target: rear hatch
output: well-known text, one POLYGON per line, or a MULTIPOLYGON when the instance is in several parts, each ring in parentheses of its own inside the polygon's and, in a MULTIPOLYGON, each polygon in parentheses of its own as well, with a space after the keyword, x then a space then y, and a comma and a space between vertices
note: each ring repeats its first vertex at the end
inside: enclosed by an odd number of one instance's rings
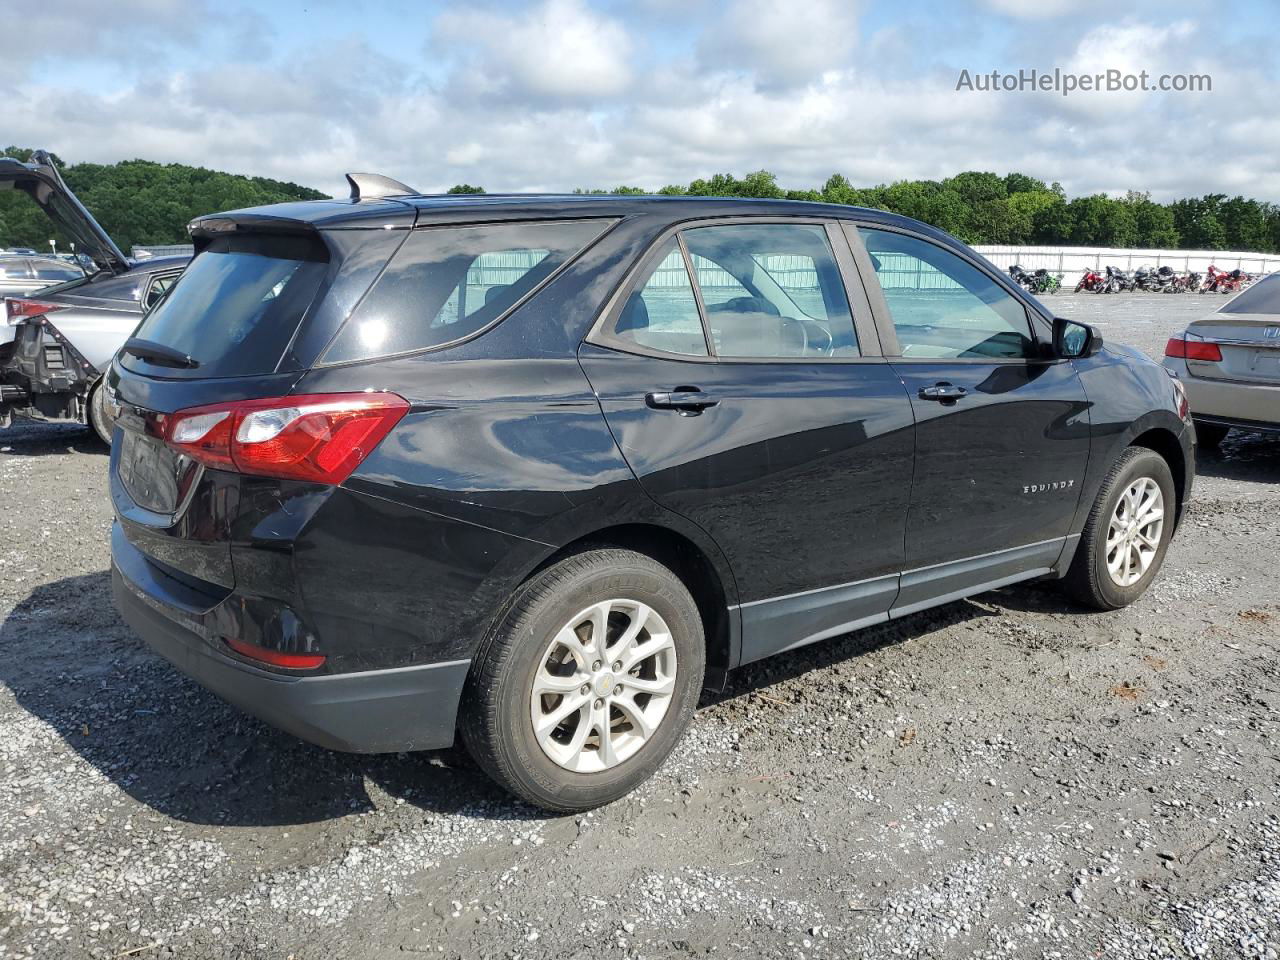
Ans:
POLYGON ((129 269, 127 258, 65 183, 49 155, 43 150, 34 152, 32 162, 26 163, 7 157, 0 157, 0 190, 12 189, 24 192, 39 206, 70 242, 74 242, 76 253, 88 255, 101 270, 122 273, 129 269))
MULTIPOLYGON (((134 548, 182 585, 170 597, 201 593, 210 607, 235 586, 244 591, 246 580, 279 584, 287 575, 293 538, 327 488, 303 469, 253 471, 229 455, 220 457, 210 444, 219 437, 224 444, 247 416, 192 413, 192 407, 226 411, 263 400, 288 410, 295 404, 294 388, 403 240, 417 213, 412 206, 388 201, 351 204, 317 201, 222 214, 194 221, 190 229, 197 252, 184 272, 142 320, 110 365, 107 396, 117 420, 112 452, 110 487, 122 535, 134 548), (210 431, 184 446, 178 428, 201 422, 192 418, 204 415, 210 431), (283 573, 255 576, 255 565, 280 567, 283 573)), ((296 422, 280 428, 278 440, 287 447, 288 431, 320 433, 335 413, 310 413, 304 406, 296 422)))
POLYGON ((232 559, 232 541, 251 539, 255 532, 249 504, 256 497, 271 505, 280 502, 281 481, 252 477, 201 462, 172 442, 173 414, 193 408, 288 395, 343 311, 344 296, 331 303, 330 293, 357 286, 365 290, 373 275, 361 258, 342 259, 342 251, 359 233, 375 245, 396 242, 387 236, 401 231, 335 231, 332 245, 317 231, 300 227, 289 232, 238 229, 234 223, 219 233, 196 235, 197 256, 159 304, 149 312, 114 361, 107 379, 119 426, 112 449, 111 490, 125 538, 167 573, 184 579, 184 585, 209 593, 210 606, 237 582, 232 559))

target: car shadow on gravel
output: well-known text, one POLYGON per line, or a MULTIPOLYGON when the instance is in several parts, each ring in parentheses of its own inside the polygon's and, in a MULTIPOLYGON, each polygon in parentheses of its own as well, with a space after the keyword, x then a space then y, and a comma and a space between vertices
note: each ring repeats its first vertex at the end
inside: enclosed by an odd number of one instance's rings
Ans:
POLYGON ((223 826, 284 826, 323 822, 374 809, 374 790, 432 812, 506 820, 529 819, 546 816, 499 791, 459 749, 408 755, 358 755, 333 752, 307 744, 238 711, 180 674, 136 637, 116 613, 106 571, 40 585, 0 622, 0 682, 26 711, 47 728, 31 730, 31 774, 69 762, 54 740, 61 740, 97 773, 149 808, 182 822, 223 826))
POLYGON ((1280 434, 1266 434, 1258 432, 1236 430, 1231 432, 1218 449, 1199 447, 1196 457, 1197 475, 1226 479, 1265 482, 1280 482, 1280 434))
POLYGON ((72 454, 105 455, 109 453, 109 449, 88 426, 72 423, 61 423, 51 424, 22 421, 16 421, 10 426, 0 430, 0 456, 29 457, 72 454))
MULTIPOLYGON (((96 772, 142 804, 177 821, 218 826, 290 826, 334 820, 387 805, 385 796, 376 805, 371 790, 433 812, 496 820, 541 819, 546 814, 510 798, 483 775, 461 748, 417 754, 365 755, 343 754, 312 746, 240 712, 186 678, 146 647, 117 616, 106 571, 41 584, 0 622, 0 683, 12 693, 18 705, 47 728, 32 733, 32 767, 66 765, 66 758, 51 740, 61 740, 96 772), (42 737, 54 748, 41 750, 42 737)), ((1051 589, 1019 586, 964 600, 802 648, 734 671, 723 691, 703 693, 702 706, 741 698, 792 678, 948 628, 1002 616, 1005 609, 1066 610, 1071 604, 1051 589)))

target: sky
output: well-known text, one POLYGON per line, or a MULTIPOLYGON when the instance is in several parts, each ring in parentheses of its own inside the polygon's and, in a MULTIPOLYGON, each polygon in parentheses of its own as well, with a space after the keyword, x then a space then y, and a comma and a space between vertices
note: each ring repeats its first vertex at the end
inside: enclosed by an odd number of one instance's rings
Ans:
POLYGON ((494 191, 557 191, 628 184, 652 189, 722 172, 773 171, 784 188, 815 188, 837 171, 859 187, 908 179, 940 179, 963 170, 1018 171, 1062 184, 1069 194, 1147 190, 1159 201, 1217 191, 1280 202, 1280 58, 1273 52, 1280 8, 1274 0, 1236 2, 1073 0, 543 0, 508 3, 294 0, 258 4, 228 0, 111 0, 109 15, 100 0, 0 0, 8 41, 0 55, 0 144, 48 148, 69 162, 142 158, 278 178, 339 195, 346 170, 383 173, 430 193, 464 181, 494 191), (955 89, 961 76, 1034 69, 1083 73, 1209 74, 1208 92, 985 92, 955 89))

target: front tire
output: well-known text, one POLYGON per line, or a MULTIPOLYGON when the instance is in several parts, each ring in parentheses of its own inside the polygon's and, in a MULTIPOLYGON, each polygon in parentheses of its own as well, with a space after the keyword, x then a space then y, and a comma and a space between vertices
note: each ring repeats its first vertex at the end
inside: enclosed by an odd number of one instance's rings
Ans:
POLYGON ((576 812, 600 806, 621 797, 649 778, 669 755, 690 722, 699 696, 705 667, 705 647, 701 618, 691 594, 669 569, 643 554, 612 548, 591 550, 566 558, 535 575, 519 589, 474 662, 460 716, 460 731, 470 754, 488 775, 516 796, 553 812, 576 812))
POLYGON ((1173 532, 1176 512, 1176 492, 1169 464, 1157 453, 1147 448, 1131 447, 1124 451, 1104 480, 1085 525, 1078 547, 1062 587, 1081 604, 1101 610, 1114 610, 1131 604, 1144 593, 1160 569, 1173 532))

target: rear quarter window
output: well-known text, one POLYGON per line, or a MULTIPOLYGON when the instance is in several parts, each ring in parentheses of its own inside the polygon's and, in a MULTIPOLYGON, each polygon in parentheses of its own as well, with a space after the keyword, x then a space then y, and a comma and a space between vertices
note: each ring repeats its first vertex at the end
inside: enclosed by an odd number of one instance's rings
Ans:
POLYGON ((542 221, 420 228, 413 231, 391 260, 390 264, 324 353, 321 362, 327 364, 376 358, 444 346, 472 336, 496 322, 607 229, 614 221, 580 220, 576 221, 542 221))

